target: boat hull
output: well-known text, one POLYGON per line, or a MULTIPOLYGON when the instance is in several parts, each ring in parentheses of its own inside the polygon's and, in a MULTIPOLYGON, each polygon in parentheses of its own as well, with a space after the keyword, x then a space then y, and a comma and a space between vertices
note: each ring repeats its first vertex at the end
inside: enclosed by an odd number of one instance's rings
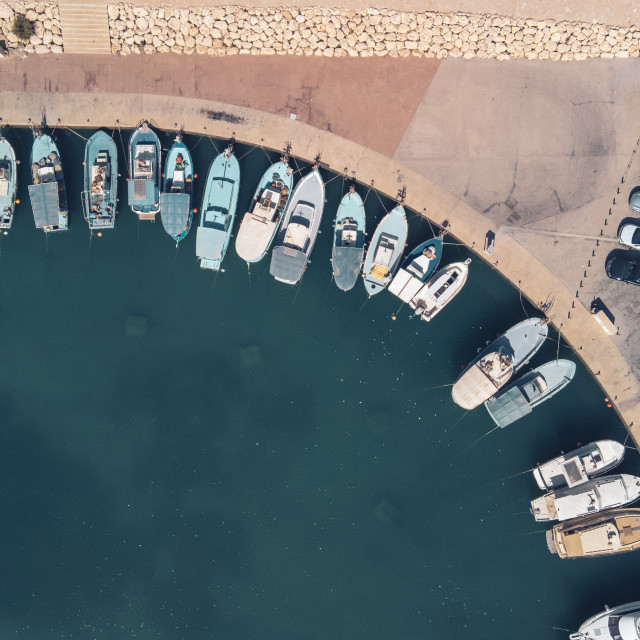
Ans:
POLYGON ((160 213, 163 226, 167 234, 178 243, 187 235, 191 227, 193 214, 192 209, 192 197, 194 181, 193 163, 191 155, 187 147, 179 136, 167 154, 160 198, 160 213))
POLYGON ((455 403, 467 410, 473 409, 494 395, 498 390, 506 385, 514 373, 524 366, 543 344, 548 334, 548 325, 539 318, 531 318, 512 327, 489 345, 469 364, 455 382, 452 389, 452 397, 455 403))
POLYGON ((547 532, 547 543, 550 551, 562 558, 597 557, 632 551, 640 547, 640 509, 615 509, 601 513, 583 517, 555 525, 552 529, 547 532))
POLYGON ((623 445, 613 440, 602 440, 591 443, 539 465, 534 469, 533 474, 537 484, 541 490, 554 489, 577 485, 608 472, 623 461, 625 449, 623 445))
POLYGON ((12 224, 14 216, 17 193, 17 163, 14 149, 11 145, 4 137, 0 137, 0 229, 9 230, 12 224))
POLYGON ((237 159, 229 149, 215 157, 209 169, 204 195, 199 225, 196 238, 196 253, 202 269, 220 270, 224 258, 226 254, 231 235, 237 207, 238 195, 240 184, 240 167, 237 159))
POLYGON ((324 209, 325 191, 325 186, 318 169, 314 169, 300 180, 293 191, 282 225, 278 233, 270 264, 270 273, 277 280, 286 284, 294 285, 298 283, 303 275, 316 240, 324 209))
POLYGON ((90 229, 103 229, 114 228, 117 211, 118 169, 118 154, 116 144, 110 136, 102 131, 98 131, 90 137, 85 146, 84 171, 84 190, 82 194, 83 213, 90 229))
POLYGON ((531 502, 531 512, 537 521, 565 521, 576 518, 631 504, 640 498, 640 478, 627 474, 606 476, 586 482, 581 485, 549 492, 531 502))
POLYGON ((429 322, 461 291, 468 277, 468 262, 459 262, 448 265, 432 276, 417 295, 410 301, 410 306, 415 310, 415 314, 423 320, 429 322))
POLYGON ((338 208, 334 224, 334 237, 332 255, 332 267, 334 280, 339 289, 347 292, 354 287, 357 281, 363 263, 366 220, 366 215, 363 200, 354 189, 343 197, 338 208))
POLYGON ((31 155, 31 162, 32 184, 28 186, 36 228, 41 228, 47 233, 67 230, 69 226, 69 216, 65 181, 59 150, 50 136, 38 133, 34 138, 31 155))
POLYGON ((640 637, 638 632, 640 617, 640 602, 633 602, 611 608, 607 607, 606 610, 591 617, 582 624, 577 632, 570 635, 570 640, 635 640, 640 637))
POLYGON ((156 216, 160 209, 159 200, 161 181, 161 149, 158 137, 150 127, 144 122, 132 133, 129 144, 129 161, 128 202, 130 207, 140 220, 155 221, 156 216))
POLYGON ((556 360, 547 363, 533 370, 505 387, 498 393, 484 403, 489 414, 498 427, 503 428, 531 413, 536 406, 549 399, 564 388, 574 377, 576 368, 575 363, 567 360, 556 360))
POLYGON ((374 234, 366 254, 363 271, 363 276, 368 296, 372 296, 380 292, 388 286, 398 268, 403 251, 405 247, 408 233, 408 225, 404 207, 398 205, 381 220, 374 234))
POLYGON ((238 256, 249 263, 257 263, 266 255, 276 235, 281 221, 286 213, 294 181, 293 172, 287 162, 278 162, 270 166, 261 177, 253 197, 251 208, 243 217, 235 242, 235 249, 238 256), (279 193, 279 199, 277 204, 271 196, 279 193))

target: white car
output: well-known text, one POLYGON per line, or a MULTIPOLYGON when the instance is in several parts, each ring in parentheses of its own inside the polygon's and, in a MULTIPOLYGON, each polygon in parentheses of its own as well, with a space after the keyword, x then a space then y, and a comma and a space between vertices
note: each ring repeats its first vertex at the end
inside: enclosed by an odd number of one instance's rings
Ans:
POLYGON ((618 238, 620 243, 633 247, 640 248, 640 228, 638 225, 631 223, 626 223, 618 230, 618 238))

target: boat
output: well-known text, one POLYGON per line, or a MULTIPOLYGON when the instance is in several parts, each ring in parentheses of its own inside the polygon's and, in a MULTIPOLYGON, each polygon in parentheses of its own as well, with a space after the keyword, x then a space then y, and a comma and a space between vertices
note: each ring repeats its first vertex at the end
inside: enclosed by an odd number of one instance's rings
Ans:
POLYGON ((443 236, 438 236, 422 243, 409 254, 390 283, 388 288, 389 292, 398 297, 405 303, 410 303, 426 282, 435 271, 441 259, 443 248, 443 236))
POLYGON ((128 201, 131 208, 137 215, 139 220, 155 221, 156 215, 160 210, 159 199, 161 180, 160 166, 161 160, 161 149, 158 137, 145 120, 132 134, 129 143, 129 164, 130 176, 128 182, 128 201))
POLYGON ((277 234, 275 247, 272 252, 270 267, 270 273, 276 280, 288 284, 296 284, 302 277, 317 236, 323 213, 325 197, 325 186, 317 166, 299 181, 294 190, 280 229, 277 234))
POLYGON ((118 156, 116 144, 108 134, 102 131, 98 131, 90 137, 85 146, 84 171, 84 189, 82 193, 82 203, 84 216, 88 223, 90 229, 99 229, 114 228, 117 211, 118 171, 118 156))
POLYGON ((389 284, 398 268, 401 256, 404 249, 408 233, 408 225, 404 207, 399 204, 381 220, 373 236, 366 255, 364 264, 363 275, 366 290, 369 296, 373 296, 383 290, 389 284))
POLYGON ((617 606, 612 608, 606 607, 604 611, 593 616, 584 622, 577 631, 569 636, 570 640, 640 640, 640 601, 617 606))
POLYGON ((230 144, 224 151, 215 157, 210 167, 207 177, 199 225, 196 238, 196 254, 200 261, 200 268, 219 270, 226 253, 230 239, 237 206, 240 177, 240 167, 237 159, 233 153, 233 148, 230 144))
POLYGON ((15 153, 13 147, 4 137, 0 136, 0 229, 6 230, 10 228, 13 220, 15 209, 17 190, 17 163, 15 153))
POLYGON ((361 269, 364 253, 364 247, 366 220, 365 208, 362 199, 355 189, 355 185, 351 185, 348 192, 343 197, 338 207, 334 224, 334 237, 332 255, 332 261, 333 277, 338 288, 344 291, 348 291, 354 287, 361 269))
POLYGON ((535 407, 547 400, 564 388, 574 377, 576 367, 574 363, 568 360, 559 359, 546 363, 521 377, 506 387, 484 403, 489 414, 498 426, 504 428, 519 419, 531 413, 535 407))
POLYGON ((36 228, 41 228, 46 232, 63 231, 68 229, 69 223, 69 215, 65 183, 60 154, 58 149, 51 137, 35 130, 31 156, 31 164, 32 184, 28 187, 36 228))
POLYGON ((294 180, 293 171, 288 163, 288 157, 286 153, 280 161, 271 165, 263 174, 256 189, 251 205, 251 210, 244 214, 235 242, 235 248, 237 255, 248 263, 255 263, 259 261, 265 256, 271 245, 279 227, 289 201, 294 180))
POLYGON ((561 558, 596 557, 631 551, 640 547, 640 509, 616 509, 579 518, 555 525, 552 529, 546 532, 547 542, 550 552, 557 555, 561 558))
POLYGON ((468 275, 468 266, 472 260, 468 259, 466 261, 449 264, 432 276, 417 294, 409 302, 410 307, 415 310, 415 316, 429 322, 459 293, 466 282, 468 275))
POLYGON ((176 138, 166 157, 163 177, 162 192, 160 196, 160 213, 163 226, 168 235, 178 243, 188 234, 192 223, 192 198, 194 177, 192 157, 180 134, 176 138))
POLYGON ((613 440, 601 440, 590 443, 568 453, 557 457, 536 467, 533 472, 538 487, 542 490, 572 487, 584 483, 593 478, 608 472, 623 461, 625 449, 623 445, 613 440))
POLYGON ((511 378, 536 352, 543 345, 548 333, 547 321, 537 318, 530 318, 512 327, 486 347, 464 370, 453 385, 452 396, 455 403, 465 409, 470 410, 487 400, 508 383, 511 378))
POLYGON ((603 511, 607 509, 624 506, 633 502, 640 498, 640 478, 629 474, 621 474, 601 477, 570 488, 568 487, 549 492, 531 502, 531 511, 537 521, 545 521, 556 520, 563 521, 603 511))

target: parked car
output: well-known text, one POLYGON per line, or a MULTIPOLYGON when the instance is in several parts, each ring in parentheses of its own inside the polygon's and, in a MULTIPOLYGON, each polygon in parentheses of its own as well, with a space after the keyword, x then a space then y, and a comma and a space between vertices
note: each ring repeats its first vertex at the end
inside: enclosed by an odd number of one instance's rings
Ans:
POLYGON ((633 247, 640 248, 640 226, 632 223, 626 223, 619 228, 618 237, 620 243, 633 247))
POLYGON ((629 200, 629 205, 631 209, 635 212, 640 212, 640 190, 637 186, 631 194, 629 200))
POLYGON ((605 269, 607 276, 612 279, 629 283, 640 286, 640 252, 635 255, 613 255, 606 260, 605 269))

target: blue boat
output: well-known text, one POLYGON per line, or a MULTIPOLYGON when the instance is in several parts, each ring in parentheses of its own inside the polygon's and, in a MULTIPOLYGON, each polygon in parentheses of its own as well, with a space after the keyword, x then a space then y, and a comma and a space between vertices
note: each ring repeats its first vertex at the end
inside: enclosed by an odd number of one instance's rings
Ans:
POLYGON ((158 137, 150 128, 146 120, 132 133, 129 144, 129 168, 130 174, 128 182, 128 204, 140 220, 146 220, 155 221, 156 215, 160 210, 159 203, 161 176, 160 168, 161 158, 161 149, 158 137))
POLYGON ((364 251, 366 216, 364 204, 353 184, 347 193, 342 199, 338 208, 334 224, 334 239, 332 257, 333 276, 337 286, 344 291, 349 291, 355 285, 362 266, 364 251))
POLYGON ((389 284, 398 268, 402 254, 404 250, 408 233, 408 225, 404 207, 398 204, 394 209, 381 220, 375 232, 366 254, 363 274, 366 290, 369 296, 373 296, 383 290, 389 284))
POLYGON ((252 201, 250 211, 246 212, 242 220, 235 242, 235 249, 239 257, 249 263, 254 263, 259 261, 265 256, 271 245, 280 225, 288 204, 294 180, 292 170, 285 155, 281 161, 273 164, 265 171, 260 180, 252 201))
POLYGON ((39 131, 35 131, 31 154, 31 162, 32 184, 28 187, 36 228, 40 228, 47 232, 67 230, 69 225, 69 215, 65 183, 60 154, 54 142, 50 136, 43 134, 39 131))
POLYGON ((12 225, 15 209, 17 189, 17 165, 15 153, 11 145, 5 138, 0 136, 0 229, 8 230, 12 225))
POLYGON ((82 193, 82 203, 84 216, 91 230, 95 229, 99 230, 114 227, 117 213, 118 167, 118 156, 116 144, 108 134, 102 131, 98 131, 90 137, 85 146, 84 173, 84 189, 82 193))
POLYGON ((238 194, 240 186, 240 167, 230 145, 226 150, 214 159, 209 170, 204 194, 199 226, 196 239, 196 254, 200 261, 200 268, 219 270, 226 253, 230 239, 237 206, 238 194))
POLYGON ((389 286, 389 292, 400 298, 403 302, 410 303, 435 271, 441 259, 443 247, 443 238, 439 236, 428 240, 422 243, 411 252, 404 261, 389 286))
POLYGON ((323 213, 325 197, 325 186, 317 166, 299 181, 294 190, 273 250, 270 266, 270 272, 276 280, 288 284, 296 284, 302 277, 317 236, 323 213))
POLYGON ((192 198, 194 178, 192 158, 188 149, 182 140, 182 136, 178 135, 166 158, 163 179, 162 193, 160 197, 160 209, 161 219, 165 230, 177 243, 187 235, 191 227, 192 221, 192 198))
POLYGON ((547 400, 564 388, 574 377, 576 366, 572 361, 560 359, 544 364, 521 377, 504 388, 494 396, 484 402, 485 407, 496 424, 502 428, 531 413, 535 407, 547 400))

